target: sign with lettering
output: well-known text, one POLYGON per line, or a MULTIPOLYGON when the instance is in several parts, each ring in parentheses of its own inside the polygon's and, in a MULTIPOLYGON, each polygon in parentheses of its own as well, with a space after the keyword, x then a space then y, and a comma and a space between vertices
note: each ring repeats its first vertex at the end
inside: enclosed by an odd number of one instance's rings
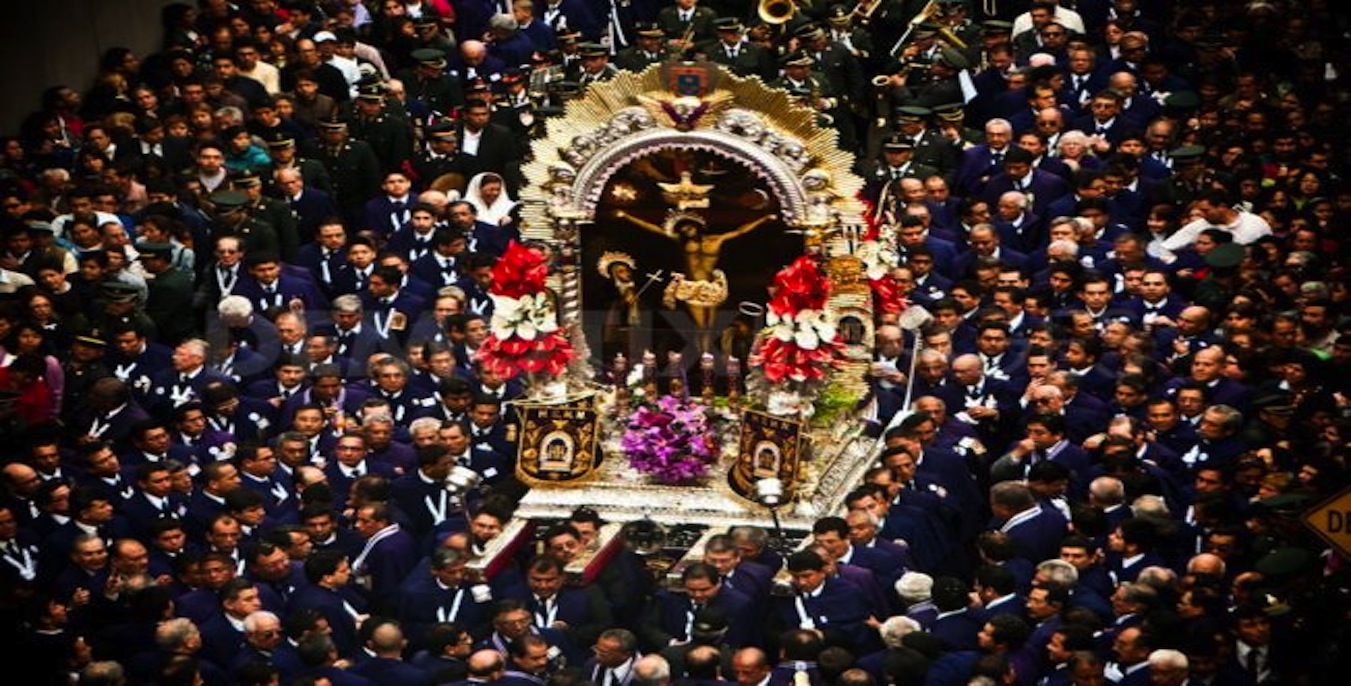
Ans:
POLYGON ((589 397, 576 404, 545 404, 517 403, 516 407, 520 420, 520 429, 516 470, 518 478, 528 484, 551 483, 555 484, 581 482, 593 474, 600 460, 598 449, 598 415, 589 397))
POLYGON ((1351 558, 1351 487, 1348 487, 1335 496, 1314 507, 1303 516, 1303 521, 1336 549, 1338 553, 1344 557, 1351 558))
POLYGON ((755 484, 759 479, 776 477, 782 481, 784 493, 791 494, 794 490, 799 472, 800 460, 799 456, 801 436, 803 426, 801 421, 754 410, 744 410, 741 417, 738 457, 729 474, 729 483, 734 492, 747 499, 755 501, 755 484))

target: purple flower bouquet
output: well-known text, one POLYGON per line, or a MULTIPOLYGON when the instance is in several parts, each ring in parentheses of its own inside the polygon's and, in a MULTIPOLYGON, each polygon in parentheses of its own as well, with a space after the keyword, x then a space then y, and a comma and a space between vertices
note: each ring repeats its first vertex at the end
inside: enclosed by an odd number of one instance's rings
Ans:
POLYGON ((630 417, 620 444, 633 468, 660 483, 669 484, 685 483, 704 476, 711 465, 717 462, 719 449, 716 433, 710 424, 703 405, 696 401, 667 395, 660 398, 654 403, 641 404, 630 417))

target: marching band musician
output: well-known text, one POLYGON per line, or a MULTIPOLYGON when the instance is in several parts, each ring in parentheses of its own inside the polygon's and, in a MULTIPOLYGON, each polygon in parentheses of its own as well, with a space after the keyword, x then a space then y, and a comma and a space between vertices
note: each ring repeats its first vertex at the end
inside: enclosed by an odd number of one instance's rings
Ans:
POLYGON ((726 66, 731 72, 739 76, 757 75, 767 81, 775 76, 775 65, 770 53, 763 48, 746 40, 743 33, 744 27, 740 19, 733 17, 720 17, 715 22, 717 38, 701 45, 699 49, 709 61, 726 66))
POLYGON ((654 22, 640 22, 633 28, 634 44, 619 51, 614 60, 615 66, 622 70, 634 72, 642 72, 647 66, 663 61, 665 54, 661 43, 666 33, 654 22))
POLYGON ((581 56, 581 71, 576 81, 583 86, 612 79, 620 71, 609 60, 610 52, 605 46, 598 43, 585 43, 578 49, 581 56))
POLYGON ((835 117, 840 108, 840 100, 831 83, 821 74, 812 70, 815 60, 804 51, 799 50, 782 59, 783 71, 782 76, 769 83, 771 87, 782 88, 800 99, 801 103, 818 112, 818 123, 824 126, 829 126, 833 117, 837 123, 840 119, 835 117))

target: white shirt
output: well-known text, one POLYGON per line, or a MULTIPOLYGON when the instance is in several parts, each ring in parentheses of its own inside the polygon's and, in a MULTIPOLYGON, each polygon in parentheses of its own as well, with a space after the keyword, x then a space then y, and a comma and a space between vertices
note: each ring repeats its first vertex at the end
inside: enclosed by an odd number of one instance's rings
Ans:
MULTIPOLYGON (((1061 6, 1057 6, 1054 15, 1056 22, 1068 29, 1081 34, 1085 33, 1085 27, 1081 15, 1074 10, 1061 6)), ((1021 33, 1033 28, 1030 11, 1020 14, 1014 21, 1010 36, 1015 37, 1021 33)))
MULTIPOLYGON (((1241 245, 1247 245, 1261 238, 1272 234, 1271 226, 1258 215, 1247 212, 1239 212, 1235 221, 1231 224, 1219 227, 1229 230, 1233 234, 1235 242, 1241 245)), ((1162 247, 1168 251, 1173 252, 1192 245, 1203 230, 1216 226, 1201 217, 1185 225, 1162 242, 1162 247)))

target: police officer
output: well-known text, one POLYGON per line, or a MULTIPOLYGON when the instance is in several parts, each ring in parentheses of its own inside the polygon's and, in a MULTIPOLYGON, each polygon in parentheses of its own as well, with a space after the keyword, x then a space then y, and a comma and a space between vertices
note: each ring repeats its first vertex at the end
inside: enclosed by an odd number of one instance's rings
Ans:
POLYGON ((640 22, 635 28, 634 32, 635 38, 634 44, 618 52, 614 61, 615 66, 622 70, 634 72, 641 72, 650 65, 661 62, 664 57, 662 40, 665 35, 661 28, 654 23, 648 22, 640 22))
POLYGON ((463 90, 458 78, 445 72, 447 63, 444 51, 433 48, 420 48, 411 53, 413 64, 398 72, 398 78, 404 83, 406 92, 410 100, 417 104, 413 109, 416 114, 426 117, 440 117, 447 116, 463 103, 463 90))
POLYGON ((385 172, 398 170, 403 161, 412 157, 413 132, 411 126, 405 117, 393 112, 394 108, 386 107, 384 85, 378 82, 361 85, 354 103, 349 133, 353 139, 367 142, 380 163, 380 168, 385 172))
POLYGON ((263 194, 263 185, 259 176, 251 172, 244 172, 229 182, 232 188, 241 192, 248 198, 245 208, 249 215, 271 225, 275 231, 281 250, 281 256, 288 261, 293 258, 299 246, 300 238, 296 218, 286 202, 263 194))
POLYGON ((322 143, 319 160, 325 166, 331 178, 336 201, 345 219, 357 225, 363 217, 365 201, 379 192, 382 179, 381 164, 368 142, 349 138, 348 124, 340 119, 330 119, 320 123, 322 143))
POLYGON ((415 185, 420 191, 430 188, 440 179, 448 175, 456 175, 458 179, 457 185, 462 187, 471 174, 472 162, 458 148, 454 123, 450 121, 441 121, 428 127, 425 150, 417 156, 412 163, 415 185))
POLYGON ((579 84, 586 85, 611 80, 619 71, 614 65, 609 63, 609 50, 604 46, 597 43, 585 43, 578 49, 581 57, 581 69, 577 80, 579 84))
POLYGON ((243 240, 245 253, 268 252, 279 252, 279 241, 274 227, 250 215, 248 210, 249 198, 243 192, 231 189, 217 191, 210 196, 209 201, 215 209, 215 216, 211 224, 212 237, 236 236, 243 240))
POLYGON ((275 171, 282 169, 294 169, 300 172, 307 186, 329 193, 333 192, 332 181, 328 171, 320 161, 311 158, 298 156, 296 139, 284 133, 279 133, 266 140, 271 163, 266 179, 275 179, 275 171))

